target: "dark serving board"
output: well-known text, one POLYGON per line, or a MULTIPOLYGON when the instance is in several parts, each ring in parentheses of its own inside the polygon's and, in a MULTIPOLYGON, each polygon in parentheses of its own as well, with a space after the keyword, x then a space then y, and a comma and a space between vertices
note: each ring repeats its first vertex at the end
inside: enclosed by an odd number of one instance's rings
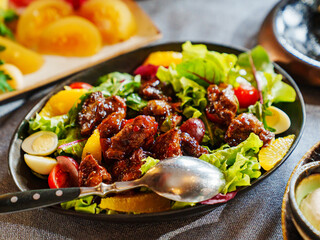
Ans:
MULTIPOLYGON (((52 95, 63 89, 64 86, 76 81, 81 81, 90 83, 94 83, 99 77, 108 73, 115 71, 132 73, 137 67, 141 65, 146 58, 151 52, 158 51, 181 51, 182 42, 177 42, 173 43, 168 43, 139 49, 112 59, 90 68, 82 72, 71 77, 56 88, 47 96, 34 106, 34 108, 27 114, 18 127, 12 138, 8 155, 9 168, 13 179, 16 184, 21 191, 32 189, 48 188, 47 182, 40 179, 33 175, 23 160, 23 153, 21 149, 21 137, 27 134, 28 125, 27 121, 35 116, 36 112, 38 112, 52 95)), ((85 218, 115 222, 144 222, 170 220, 200 215, 212 210, 219 205, 197 205, 197 206, 184 209, 157 213, 136 215, 124 214, 109 215, 103 214, 90 214, 78 212, 71 210, 65 210, 57 206, 51 207, 49 209, 59 213, 85 218)), ((275 65, 276 71, 284 76, 285 81, 293 87, 297 94, 295 102, 278 104, 277 106, 287 113, 291 120, 291 126, 287 131, 279 136, 291 134, 295 134, 296 138, 293 144, 284 158, 272 170, 263 173, 261 177, 251 183, 254 186, 273 172, 286 160, 299 142, 304 127, 305 117, 305 108, 303 99, 301 93, 293 79, 282 69, 277 65, 275 65)), ((207 45, 208 49, 220 52, 232 53, 237 55, 245 51, 240 49, 209 43, 203 43, 207 45)), ((238 194, 243 194, 253 186, 241 189, 238 194)))

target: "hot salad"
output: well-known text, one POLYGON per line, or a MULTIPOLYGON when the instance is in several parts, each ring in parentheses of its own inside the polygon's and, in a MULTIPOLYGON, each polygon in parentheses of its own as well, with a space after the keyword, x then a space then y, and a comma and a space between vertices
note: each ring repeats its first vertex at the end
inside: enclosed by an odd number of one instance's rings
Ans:
MULTIPOLYGON (((260 177, 263 172, 271 169, 284 157, 295 137, 291 135, 277 139, 275 135, 284 132, 290 127, 290 120, 286 114, 271 104, 279 102, 294 102, 296 97, 294 89, 283 81, 281 75, 276 73, 265 50, 260 46, 238 56, 231 54, 209 51, 205 45, 195 45, 187 42, 182 45, 182 52, 155 52, 150 54, 143 64, 135 70, 133 74, 113 72, 99 78, 94 87, 86 83, 73 83, 50 98, 43 108, 29 123, 30 136, 23 141, 22 148, 26 153, 24 159, 33 172, 41 178, 48 178, 48 185, 52 188, 79 186, 95 186, 101 182, 110 183, 117 181, 127 181, 139 178, 154 165, 166 158, 183 155, 193 156, 216 166, 224 175, 226 183, 217 196, 200 204, 212 204, 226 201, 234 197, 237 191, 243 187, 250 185, 252 180, 260 177), (268 159, 268 152, 273 150, 276 144, 277 158, 268 159)), ((120 194, 108 196, 101 199, 95 195, 61 204, 63 208, 94 213, 142 213, 163 211, 196 205, 193 203, 172 202, 156 195, 144 188, 120 194)))

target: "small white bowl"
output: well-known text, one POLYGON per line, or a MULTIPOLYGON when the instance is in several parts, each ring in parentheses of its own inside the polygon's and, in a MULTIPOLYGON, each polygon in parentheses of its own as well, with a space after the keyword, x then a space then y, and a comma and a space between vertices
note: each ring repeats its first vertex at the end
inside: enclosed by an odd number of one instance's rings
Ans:
POLYGON ((305 217, 300 209, 296 199, 296 192, 297 188, 303 179, 315 173, 320 173, 320 161, 311 162, 306 164, 302 166, 294 173, 290 182, 289 191, 289 202, 292 212, 292 219, 294 224, 301 236, 305 239, 320 240, 320 233, 305 217))

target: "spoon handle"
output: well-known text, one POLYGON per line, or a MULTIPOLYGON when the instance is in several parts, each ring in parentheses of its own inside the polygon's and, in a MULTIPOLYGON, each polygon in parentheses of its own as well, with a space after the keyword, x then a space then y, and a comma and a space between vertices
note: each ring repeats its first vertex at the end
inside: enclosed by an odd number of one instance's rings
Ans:
POLYGON ((11 193, 0 195, 0 214, 15 212, 20 211, 27 210, 54 205, 63 202, 69 201, 74 199, 78 197, 80 193, 80 187, 74 187, 76 188, 52 189, 45 189, 33 190, 21 192, 11 193))

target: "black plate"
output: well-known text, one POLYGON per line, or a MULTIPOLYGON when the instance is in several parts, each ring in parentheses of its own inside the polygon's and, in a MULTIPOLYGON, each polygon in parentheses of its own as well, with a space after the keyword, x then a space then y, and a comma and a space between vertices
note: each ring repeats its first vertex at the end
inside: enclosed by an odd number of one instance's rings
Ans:
MULTIPOLYGON (((127 72, 132 73, 146 58, 151 52, 171 50, 174 51, 181 51, 182 42, 176 43, 169 43, 140 49, 120 56, 93 67, 72 77, 62 84, 55 88, 51 94, 47 96, 38 103, 34 107, 26 116, 19 125, 12 139, 8 155, 9 167, 10 171, 15 183, 21 191, 32 189, 48 188, 46 181, 41 180, 33 175, 23 160, 23 152, 21 149, 21 141, 20 137, 26 136, 28 127, 27 121, 35 115, 44 105, 49 98, 54 94, 63 89, 63 86, 70 84, 71 82, 78 81, 93 83, 101 76, 114 71, 127 72)), ((106 221, 119 222, 143 222, 169 220, 203 214, 214 209, 217 205, 200 205, 194 207, 178 210, 158 213, 134 215, 122 214, 113 215, 97 214, 89 214, 62 209, 58 206, 49 208, 57 212, 74 216, 106 221)), ((279 66, 275 65, 276 70, 284 76, 286 82, 292 86, 298 94, 295 102, 279 104, 278 107, 287 113, 292 122, 291 127, 282 135, 295 134, 296 138, 292 146, 282 161, 275 166, 271 171, 265 173, 258 179, 252 183, 255 184, 270 174, 285 161, 294 149, 300 139, 304 125, 305 113, 305 109, 303 99, 299 89, 292 78, 283 70, 279 66)), ((208 43, 203 43, 207 45, 208 49, 220 52, 232 53, 237 55, 244 51, 239 49, 208 43)), ((250 189, 250 186, 240 191, 238 194, 243 194, 245 189, 250 189)))

